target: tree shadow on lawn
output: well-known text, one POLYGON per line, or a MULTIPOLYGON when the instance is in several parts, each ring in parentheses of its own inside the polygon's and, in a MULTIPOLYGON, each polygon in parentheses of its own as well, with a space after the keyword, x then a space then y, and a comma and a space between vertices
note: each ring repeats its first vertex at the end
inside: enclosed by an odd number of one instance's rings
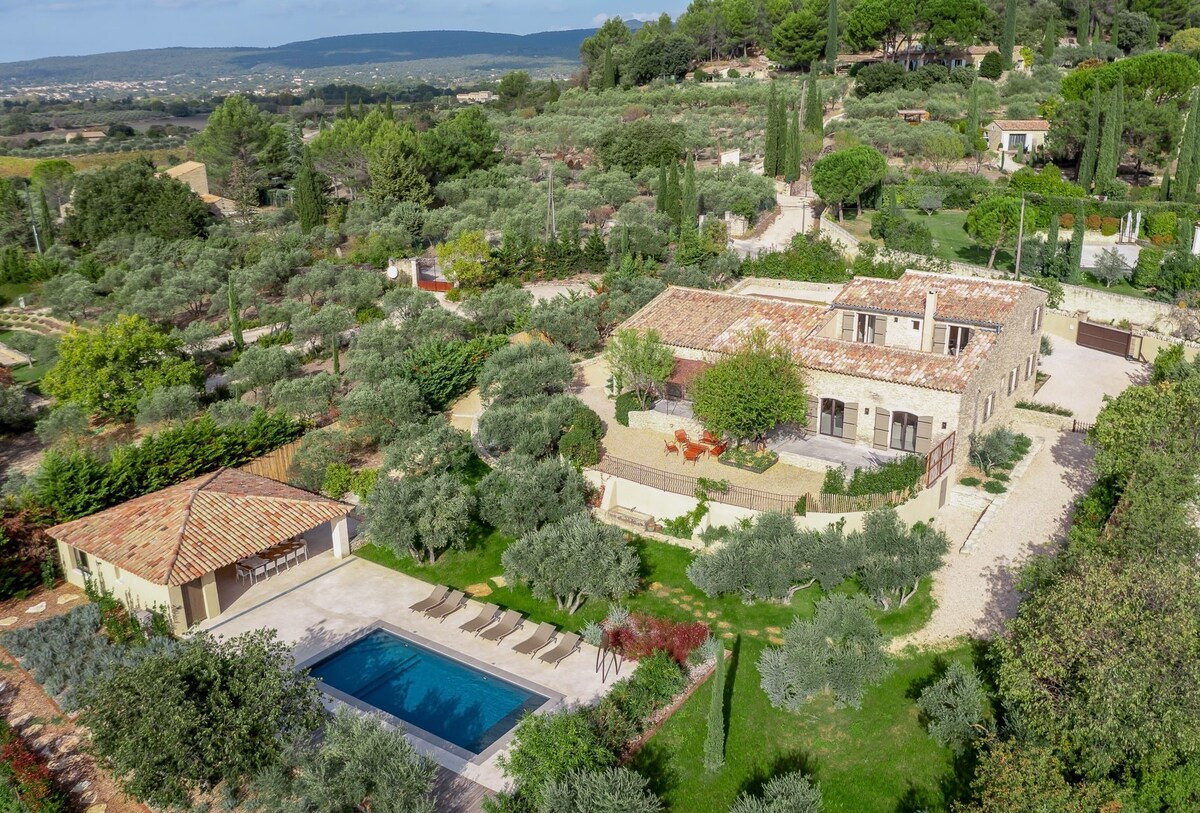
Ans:
POLYGON ((736 635, 733 641, 727 664, 723 696, 723 725, 724 729, 723 744, 727 743, 729 734, 734 688, 739 665, 741 646, 741 635, 736 635))
POLYGON ((759 763, 754 766, 752 772, 742 781, 737 794, 747 793, 756 797, 761 797, 767 784, 772 778, 785 774, 798 772, 807 777, 814 777, 818 769, 818 761, 809 753, 799 749, 778 755, 768 763, 759 763))

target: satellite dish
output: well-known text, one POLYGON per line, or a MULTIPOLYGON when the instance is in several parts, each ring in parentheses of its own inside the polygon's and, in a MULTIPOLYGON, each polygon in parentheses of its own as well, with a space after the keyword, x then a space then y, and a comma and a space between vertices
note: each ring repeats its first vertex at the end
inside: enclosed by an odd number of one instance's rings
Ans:
POLYGON ((386 271, 386 274, 389 279, 393 280, 397 279, 399 275, 399 271, 395 265, 389 265, 386 271))

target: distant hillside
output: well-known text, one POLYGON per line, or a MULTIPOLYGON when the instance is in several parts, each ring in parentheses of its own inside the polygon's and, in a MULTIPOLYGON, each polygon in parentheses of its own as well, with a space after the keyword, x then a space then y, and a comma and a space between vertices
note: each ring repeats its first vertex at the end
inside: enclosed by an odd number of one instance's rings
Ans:
POLYGON ((149 49, 82 56, 56 57, 0 64, 0 83, 21 86, 82 83, 102 81, 150 81, 189 76, 197 79, 285 71, 316 70, 352 66, 485 56, 505 57, 502 64, 519 66, 520 60, 529 58, 531 66, 550 60, 576 62, 579 45, 595 29, 578 29, 521 35, 465 31, 423 31, 339 36, 285 44, 268 48, 175 48, 149 49))

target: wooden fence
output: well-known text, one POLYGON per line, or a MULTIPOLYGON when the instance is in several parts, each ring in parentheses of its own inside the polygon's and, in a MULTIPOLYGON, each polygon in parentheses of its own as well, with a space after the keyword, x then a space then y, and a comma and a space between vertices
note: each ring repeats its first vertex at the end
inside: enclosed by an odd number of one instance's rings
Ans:
POLYGON ((1095 423, 1085 422, 1076 419, 1072 421, 1072 427, 1071 431, 1074 433, 1081 433, 1086 434, 1094 427, 1095 423))
POLYGON ((927 488, 934 484, 948 471, 952 468, 954 462, 956 433, 951 433, 934 447, 926 457, 926 470, 923 485, 927 488))
POLYGON ((301 441, 296 440, 248 463, 241 466, 240 470, 280 482, 287 482, 287 472, 292 462, 301 441))
MULTIPOLYGON (((707 492, 709 501, 742 507, 756 511, 779 511, 791 513, 800 509, 806 513, 847 513, 868 511, 901 504, 913 496, 907 491, 896 491, 883 494, 855 495, 821 494, 788 495, 774 493, 737 485, 731 485, 725 492, 707 492)), ((606 455, 596 467, 599 471, 657 489, 694 498, 698 497, 698 477, 666 471, 606 455)))

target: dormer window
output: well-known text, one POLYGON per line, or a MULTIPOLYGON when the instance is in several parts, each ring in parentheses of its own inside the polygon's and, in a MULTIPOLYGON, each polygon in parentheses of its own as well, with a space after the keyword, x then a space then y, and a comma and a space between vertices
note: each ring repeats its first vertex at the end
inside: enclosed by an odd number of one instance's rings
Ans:
POLYGON ((947 342, 947 351, 950 355, 955 356, 961 353, 966 347, 970 339, 971 333, 971 329, 966 327, 958 326, 950 326, 948 331, 947 342))

